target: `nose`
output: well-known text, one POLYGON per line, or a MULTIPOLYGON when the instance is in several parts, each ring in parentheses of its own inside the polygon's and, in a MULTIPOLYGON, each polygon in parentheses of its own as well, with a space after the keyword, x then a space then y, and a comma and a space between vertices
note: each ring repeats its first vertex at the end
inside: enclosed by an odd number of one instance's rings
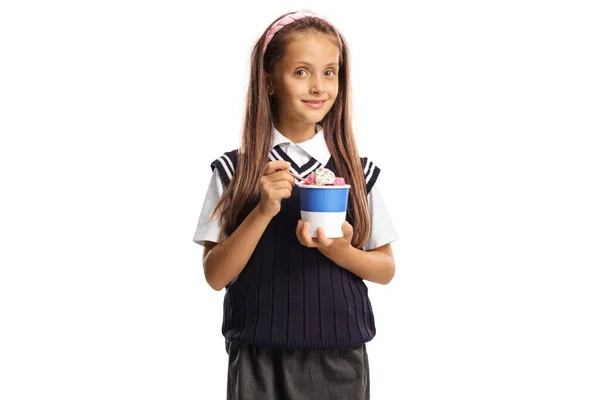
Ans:
POLYGON ((324 86, 323 77, 318 75, 313 75, 312 79, 311 80, 311 92, 316 93, 320 93, 324 91, 324 86))

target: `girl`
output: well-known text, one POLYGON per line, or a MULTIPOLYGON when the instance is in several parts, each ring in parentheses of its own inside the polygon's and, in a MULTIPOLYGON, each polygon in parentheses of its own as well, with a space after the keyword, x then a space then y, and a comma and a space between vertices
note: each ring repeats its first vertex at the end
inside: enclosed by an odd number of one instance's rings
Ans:
POLYGON ((271 24, 254 46, 241 146, 222 155, 211 164, 213 175, 193 240, 204 247, 203 265, 207 282, 215 290, 226 288, 222 329, 229 357, 227 399, 346 399, 369 399, 369 366, 365 343, 375 336, 374 319, 365 281, 388 284, 394 275, 395 265, 390 244, 397 236, 375 184, 380 172, 379 168, 366 158, 359 157, 352 129, 350 110, 349 56, 346 40, 327 19, 308 12, 284 14, 271 24), (300 220, 299 198, 291 172, 304 177, 322 165, 351 184, 346 221, 343 226, 344 238, 328 239, 320 228, 316 238, 310 237, 308 224, 300 220))

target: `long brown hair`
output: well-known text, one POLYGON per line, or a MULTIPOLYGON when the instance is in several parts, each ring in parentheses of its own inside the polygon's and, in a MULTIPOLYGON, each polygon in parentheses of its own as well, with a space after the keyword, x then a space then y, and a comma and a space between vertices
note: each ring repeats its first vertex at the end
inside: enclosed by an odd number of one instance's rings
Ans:
POLYGON ((277 113, 275 102, 269 97, 266 74, 272 72, 276 64, 283 56, 286 44, 292 39, 292 35, 309 30, 317 31, 329 35, 339 43, 340 51, 339 85, 338 94, 333 106, 320 123, 323 127, 325 140, 337 170, 337 175, 342 177, 353 186, 349 193, 348 215, 354 229, 352 245, 357 248, 362 248, 370 236, 370 223, 364 174, 354 136, 351 117, 351 106, 349 53, 347 45, 342 35, 326 22, 316 17, 306 17, 288 24, 275 35, 269 44, 263 58, 262 50, 266 35, 270 26, 291 12, 278 17, 264 32, 255 45, 252 52, 250 77, 247 95, 244 121, 236 171, 213 212, 219 215, 221 226, 220 240, 229 235, 237 228, 240 216, 247 212, 249 203, 256 202, 260 195, 260 179, 269 160, 268 156, 273 139, 273 128, 277 113))

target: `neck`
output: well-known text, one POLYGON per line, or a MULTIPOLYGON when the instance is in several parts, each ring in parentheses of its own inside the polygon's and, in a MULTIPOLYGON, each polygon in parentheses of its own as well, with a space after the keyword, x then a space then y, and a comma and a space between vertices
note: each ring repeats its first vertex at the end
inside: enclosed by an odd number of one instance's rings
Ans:
POLYGON ((283 121, 276 124, 276 128, 279 132, 294 143, 300 143, 306 141, 310 139, 315 135, 316 131, 316 123, 307 123, 292 121, 283 121))

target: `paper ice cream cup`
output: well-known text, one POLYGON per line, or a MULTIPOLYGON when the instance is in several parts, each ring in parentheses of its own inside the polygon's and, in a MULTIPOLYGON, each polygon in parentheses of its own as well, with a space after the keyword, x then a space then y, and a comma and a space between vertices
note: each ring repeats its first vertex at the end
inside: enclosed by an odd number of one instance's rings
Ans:
POLYGON ((309 232, 312 237, 317 237, 317 227, 323 228, 326 238, 336 238, 343 237, 342 226, 346 218, 347 205, 350 185, 327 186, 309 185, 300 183, 297 185, 300 190, 300 201, 301 219, 305 222, 309 222, 309 232))

